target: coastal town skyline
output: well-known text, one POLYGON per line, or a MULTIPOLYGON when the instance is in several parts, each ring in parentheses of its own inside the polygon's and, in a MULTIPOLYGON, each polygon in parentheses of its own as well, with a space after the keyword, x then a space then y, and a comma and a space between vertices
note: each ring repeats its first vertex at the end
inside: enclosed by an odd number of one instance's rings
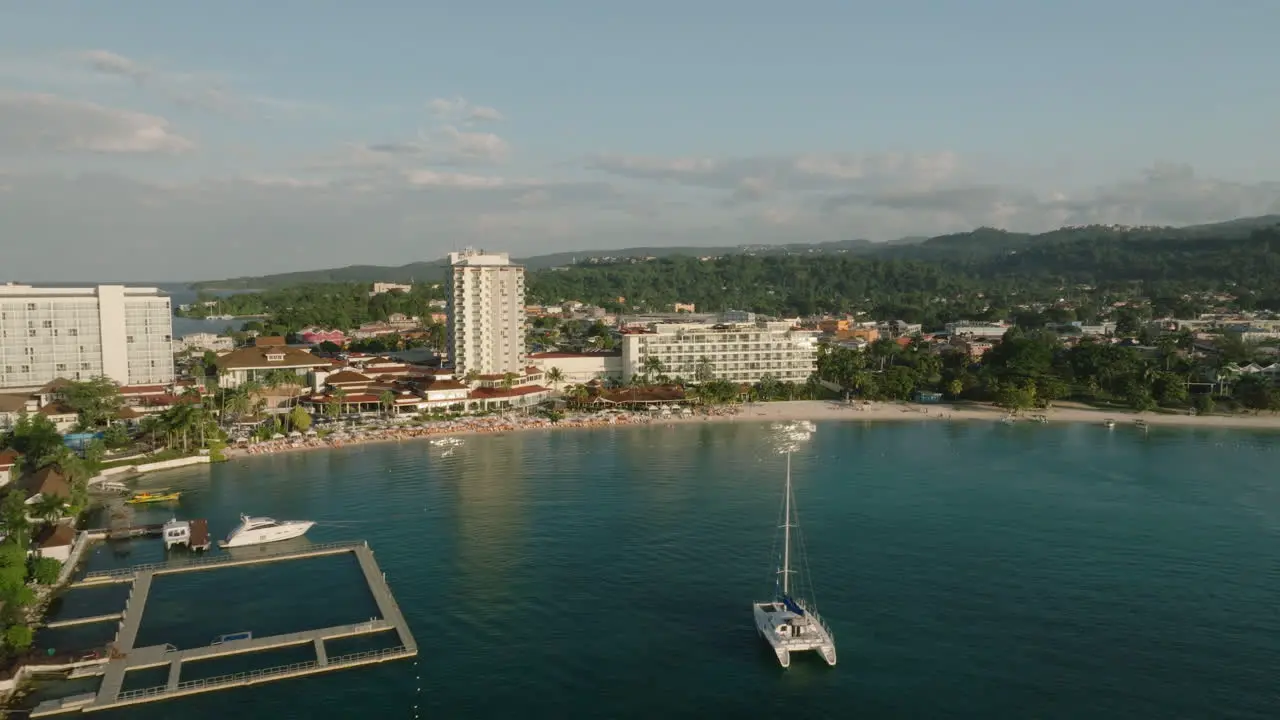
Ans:
POLYGON ((0 40, 0 234, 9 238, 5 274, 24 281, 118 278, 181 280, 236 276, 248 260, 260 272, 438 258, 465 245, 501 245, 516 257, 569 249, 893 239, 991 226, 1035 231, 1084 222, 1182 225, 1277 212, 1279 154, 1263 121, 1280 111, 1257 62, 1268 54, 1280 8, 1200 7, 1170 13, 1149 0, 1134 0, 1119 8, 1093 1, 1061 9, 1011 9, 1003 3, 918 8, 812 2, 782 16, 758 6, 716 3, 606 10, 574 2, 538 12, 507 2, 487 13, 382 5, 294 12, 245 4, 81 7, 75 18, 47 3, 12 8, 0 40), (238 37, 234 49, 206 38, 238 37))

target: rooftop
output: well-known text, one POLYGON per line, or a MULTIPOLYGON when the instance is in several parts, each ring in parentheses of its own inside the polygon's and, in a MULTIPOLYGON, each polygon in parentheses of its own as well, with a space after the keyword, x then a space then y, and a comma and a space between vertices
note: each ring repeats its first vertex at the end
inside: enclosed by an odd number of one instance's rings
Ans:
POLYGON ((249 369, 296 368, 303 367, 312 368, 327 367, 331 365, 330 361, 316 356, 304 350, 281 346, 262 347, 253 346, 238 349, 217 358, 216 365, 221 370, 249 369), (268 355, 274 358, 279 355, 279 359, 268 359, 268 355))

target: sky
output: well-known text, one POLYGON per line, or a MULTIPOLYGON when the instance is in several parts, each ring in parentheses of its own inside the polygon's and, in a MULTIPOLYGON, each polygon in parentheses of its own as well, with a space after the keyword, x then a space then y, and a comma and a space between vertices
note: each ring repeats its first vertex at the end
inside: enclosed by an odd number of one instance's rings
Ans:
POLYGON ((402 265, 473 245, 523 256, 560 251, 679 245, 710 246, 932 235, 989 226, 1029 232, 1090 223, 1183 225, 1280 212, 1280 53, 1274 44, 1280 6, 1275 0, 1078 0, 1066 4, 1000 0, 830 0, 606 3, 569 0, 392 1, 0 0, 0 280, 36 282, 127 278, 184 281, 363 264, 402 265))

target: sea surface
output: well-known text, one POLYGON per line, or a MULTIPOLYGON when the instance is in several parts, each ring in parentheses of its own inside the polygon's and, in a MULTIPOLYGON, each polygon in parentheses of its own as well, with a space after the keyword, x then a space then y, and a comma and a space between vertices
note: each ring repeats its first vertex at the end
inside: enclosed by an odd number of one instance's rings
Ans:
MULTIPOLYGON (((818 606, 837 636, 839 666, 801 655, 783 671, 754 630, 749 604, 770 597, 784 459, 769 451, 766 425, 718 424, 522 433, 470 438, 450 456, 420 441, 249 459, 144 478, 143 486, 184 490, 179 516, 207 518, 218 536, 230 529, 240 512, 318 521, 311 542, 367 538, 415 634, 421 655, 410 660, 101 713, 103 720, 339 718, 1115 718, 1280 718, 1280 436, 1239 432, 935 422, 867 424, 827 422, 794 458, 794 482, 818 606)), ((196 647, 223 633, 250 630, 259 635, 365 620, 377 611, 352 561, 333 558, 156 578, 138 641, 196 647)), ((183 680, 311 659, 303 647, 256 659, 234 658, 184 670, 183 680)), ((121 549, 98 548, 90 563, 94 570, 160 559, 159 540, 138 540, 121 549)), ((65 618, 107 612, 124 600, 118 590, 72 590, 58 613, 65 618)), ((61 648, 111 639, 109 626, 42 632, 40 645, 61 648)), ((162 671, 130 678, 126 688, 164 684, 162 671)), ((328 654, 370 649, 372 641, 352 641, 328 654)), ((166 520, 169 511, 152 509, 138 519, 166 520)))

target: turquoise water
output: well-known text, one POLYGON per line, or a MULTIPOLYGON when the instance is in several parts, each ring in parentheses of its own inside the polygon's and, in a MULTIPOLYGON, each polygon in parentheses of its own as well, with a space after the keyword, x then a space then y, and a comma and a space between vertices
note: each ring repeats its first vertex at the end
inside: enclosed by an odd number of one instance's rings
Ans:
MULTIPOLYGON (((420 441, 262 458, 149 478, 147 483, 183 489, 182 514, 208 518, 215 533, 224 535, 240 512, 319 520, 311 541, 368 538, 422 649, 418 659, 103 713, 103 718, 543 718, 764 717, 771 713, 806 718, 1275 718, 1280 711, 1280 484, 1276 436, 1234 432, 1059 426, 940 423, 866 425, 822 422, 810 445, 795 458, 795 483, 820 608, 836 633, 841 661, 835 669, 803 656, 782 671, 753 630, 749 604, 772 590, 771 551, 781 489, 782 459, 763 450, 764 426, 727 424, 518 434, 470 439, 449 458, 420 441)), ((353 566, 336 559, 157 578, 140 639, 199 646, 225 631, 269 633, 366 619, 372 605, 353 566)), ((94 568, 157 560, 158 540, 134 542, 127 557, 102 548, 91 561, 94 568)), ((103 611, 109 599, 77 600, 71 593, 65 617, 103 611)), ((41 639, 58 645, 74 643, 81 629, 41 639)), ((307 659, 283 654, 255 661, 267 666, 307 659)), ((183 678, 237 671, 223 662, 183 678)), ((162 681, 139 677, 130 687, 162 681)))

